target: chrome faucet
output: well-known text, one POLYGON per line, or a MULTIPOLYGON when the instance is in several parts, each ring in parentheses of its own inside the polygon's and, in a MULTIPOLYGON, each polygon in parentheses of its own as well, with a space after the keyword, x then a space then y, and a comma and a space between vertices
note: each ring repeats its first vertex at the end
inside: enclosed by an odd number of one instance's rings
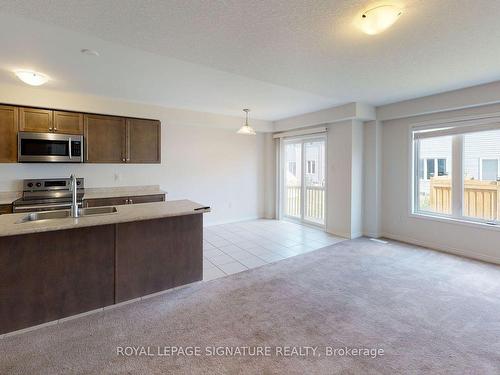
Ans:
POLYGON ((75 218, 79 218, 80 214, 77 201, 77 179, 75 175, 71 174, 70 179, 70 183, 72 195, 72 203, 70 211, 70 215, 75 218))

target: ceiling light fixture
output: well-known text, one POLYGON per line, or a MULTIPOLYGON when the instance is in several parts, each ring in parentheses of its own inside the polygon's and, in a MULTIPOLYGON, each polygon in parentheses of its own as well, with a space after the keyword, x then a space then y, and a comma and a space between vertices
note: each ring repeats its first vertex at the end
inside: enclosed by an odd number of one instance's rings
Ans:
POLYGON ((100 56, 99 52, 95 51, 97 50, 87 49, 81 49, 81 53, 86 55, 98 57, 100 56))
POLYGON ((394 24, 402 13, 402 10, 396 6, 392 5, 381 5, 376 7, 369 9, 362 13, 361 18, 358 23, 362 31, 369 35, 374 35, 379 33, 385 30, 394 24))
POLYGON ((39 86, 44 84, 49 80, 48 76, 42 73, 37 72, 28 70, 16 70, 14 73, 20 80, 27 84, 34 86, 39 86))
POLYGON ((238 134, 249 135, 256 135, 256 131, 251 127, 249 126, 248 121, 248 114, 250 110, 251 109, 243 109, 243 110, 246 114, 246 119, 245 123, 237 132, 238 134))

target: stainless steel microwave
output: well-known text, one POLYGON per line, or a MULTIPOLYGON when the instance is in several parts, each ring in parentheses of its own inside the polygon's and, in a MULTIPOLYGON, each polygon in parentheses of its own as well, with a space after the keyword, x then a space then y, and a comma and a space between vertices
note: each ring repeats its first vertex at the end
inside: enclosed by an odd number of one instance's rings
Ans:
POLYGON ((66 163, 83 163, 83 136, 77 135, 43 133, 18 132, 18 162, 40 162, 49 163, 53 162, 66 163))

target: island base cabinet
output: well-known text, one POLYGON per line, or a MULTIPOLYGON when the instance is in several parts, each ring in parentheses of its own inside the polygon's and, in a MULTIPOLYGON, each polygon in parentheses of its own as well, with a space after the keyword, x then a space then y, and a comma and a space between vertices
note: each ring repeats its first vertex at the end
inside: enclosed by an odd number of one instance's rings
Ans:
POLYGON ((102 226, 4 237, 0 237, 0 334, 21 329, 103 307, 114 303, 113 285, 114 281, 114 247, 115 225, 102 226))
POLYGON ((128 223, 117 224, 116 233, 115 303, 118 303, 178 286, 201 280, 203 276, 202 229, 203 220, 202 213, 182 216, 128 223))

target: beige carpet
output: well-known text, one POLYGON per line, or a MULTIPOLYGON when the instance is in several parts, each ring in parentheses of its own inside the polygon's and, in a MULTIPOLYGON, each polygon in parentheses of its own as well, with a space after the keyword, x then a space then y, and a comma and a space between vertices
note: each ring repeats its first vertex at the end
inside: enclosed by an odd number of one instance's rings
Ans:
POLYGON ((361 239, 342 243, 255 269, 209 282, 195 284, 147 300, 16 336, 0 339, 0 374, 96 374, 125 373, 140 374, 393 374, 500 374, 500 267, 393 242, 387 245, 361 239), (260 347, 306 346, 317 347, 317 356, 292 357, 272 356, 208 356, 206 346, 260 347), (365 356, 326 356, 326 347, 383 349, 384 355, 373 358, 365 356), (181 356, 157 356, 157 346, 199 346, 205 354, 193 357, 181 356), (125 356, 117 355, 117 346, 148 347, 154 356, 125 356))

